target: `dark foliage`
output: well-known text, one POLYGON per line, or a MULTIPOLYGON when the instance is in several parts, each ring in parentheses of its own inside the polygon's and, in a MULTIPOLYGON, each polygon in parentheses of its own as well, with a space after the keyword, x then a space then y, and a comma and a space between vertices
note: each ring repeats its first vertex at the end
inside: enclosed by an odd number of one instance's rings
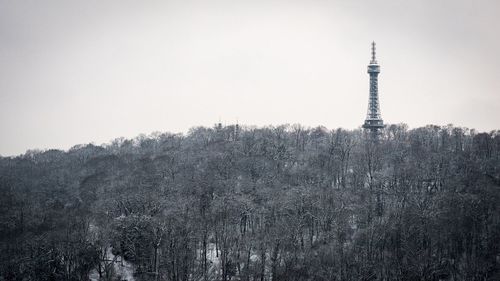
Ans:
POLYGON ((312 129, 295 125, 263 128, 240 128, 236 125, 193 129, 186 135, 163 134, 129 140, 118 139, 106 146, 82 145, 66 151, 30 151, 19 157, 0 159, 0 280, 88 280, 90 270, 97 270, 104 280, 113 280, 113 274, 107 270, 106 251, 110 249, 136 266, 137 280, 437 280, 500 280, 500 132, 480 133, 462 128, 431 126, 410 130, 403 124, 386 127, 378 141, 372 141, 360 131, 312 129))

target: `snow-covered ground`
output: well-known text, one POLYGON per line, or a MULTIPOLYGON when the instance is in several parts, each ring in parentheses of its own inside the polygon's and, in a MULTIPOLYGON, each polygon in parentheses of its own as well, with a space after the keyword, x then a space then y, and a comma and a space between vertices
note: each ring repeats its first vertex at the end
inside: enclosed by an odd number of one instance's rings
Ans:
MULTIPOLYGON (((134 270, 134 266, 119 256, 115 256, 112 252, 111 246, 106 252, 106 260, 113 261, 113 268, 116 276, 120 276, 120 280, 135 281, 133 276, 134 270)), ((98 271, 94 269, 89 275, 89 279, 92 281, 99 281, 99 276, 98 271)))
MULTIPOLYGON (((107 246, 106 253, 106 257, 104 262, 102 262, 102 267, 104 268, 112 262, 113 270, 116 276, 120 276, 120 280, 135 281, 133 274, 135 270, 134 266, 130 263, 125 260, 120 256, 115 256, 112 252, 112 248, 107 246)), ((90 223, 89 226, 90 239, 94 240, 94 241, 98 239, 98 227, 94 223, 90 223)), ((88 276, 91 281, 99 281, 99 273, 97 269, 93 269, 88 276)))
MULTIPOLYGON (((123 259, 122 257, 118 256, 117 258, 117 262, 114 263, 114 269, 116 274, 121 276, 121 280, 134 281, 135 281, 134 277, 133 276, 134 270, 134 266, 130 263, 123 259)), ((114 257, 113 252, 112 254, 111 248, 108 248, 107 255, 109 259, 113 259, 114 257)))
MULTIPOLYGON (((220 256, 220 249, 217 253, 215 243, 208 243, 207 246, 207 259, 209 263, 215 266, 219 266, 220 262, 220 258, 216 256, 220 256)), ((200 251, 201 253, 201 250, 200 251)))

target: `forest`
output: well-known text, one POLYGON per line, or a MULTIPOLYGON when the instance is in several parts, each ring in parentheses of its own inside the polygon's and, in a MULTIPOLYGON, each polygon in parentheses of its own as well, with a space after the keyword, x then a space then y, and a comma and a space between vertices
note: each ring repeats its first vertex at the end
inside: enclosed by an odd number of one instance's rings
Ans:
POLYGON ((352 280, 500 280, 500 131, 482 132, 455 126, 428 126, 410 129, 406 124, 387 125, 376 139, 359 129, 354 130, 315 128, 293 125, 259 127, 217 124, 212 127, 197 127, 184 134, 156 133, 129 139, 120 138, 103 145, 88 144, 75 146, 68 150, 30 150, 16 157, 0 157, 0 280, 90 280, 95 275, 100 280, 126 280, 115 269, 114 263, 126 262, 134 266, 133 280, 201 281, 352 280))

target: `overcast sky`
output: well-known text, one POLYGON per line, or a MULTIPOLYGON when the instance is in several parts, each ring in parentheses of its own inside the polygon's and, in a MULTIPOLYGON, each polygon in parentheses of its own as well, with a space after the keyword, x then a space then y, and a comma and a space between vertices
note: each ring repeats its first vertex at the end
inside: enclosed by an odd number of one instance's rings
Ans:
POLYGON ((382 117, 386 123, 406 123, 412 128, 429 124, 445 125, 449 123, 484 131, 500 128, 500 1, 439 0, 391 1, 334 0, 330 1, 216 0, 192 1, 119 1, 85 0, 78 1, 0 0, 0 156, 22 154, 28 149, 69 148, 73 145, 92 142, 100 144, 122 136, 128 138, 157 131, 184 132, 195 125, 211 126, 219 121, 257 126, 300 123, 306 126, 323 125, 330 129, 341 127, 353 130, 361 125, 366 115, 369 79, 365 69, 370 59, 370 42, 377 41, 377 57, 381 67, 379 86, 382 117))

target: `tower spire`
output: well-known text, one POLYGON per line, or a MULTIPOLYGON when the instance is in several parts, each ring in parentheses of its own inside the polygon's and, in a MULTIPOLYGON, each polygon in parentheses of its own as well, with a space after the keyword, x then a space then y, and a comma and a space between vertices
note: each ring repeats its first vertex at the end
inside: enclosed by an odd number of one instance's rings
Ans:
POLYGON ((372 57, 370 63, 371 64, 377 64, 376 57, 376 44, 373 40, 372 45, 372 57))

